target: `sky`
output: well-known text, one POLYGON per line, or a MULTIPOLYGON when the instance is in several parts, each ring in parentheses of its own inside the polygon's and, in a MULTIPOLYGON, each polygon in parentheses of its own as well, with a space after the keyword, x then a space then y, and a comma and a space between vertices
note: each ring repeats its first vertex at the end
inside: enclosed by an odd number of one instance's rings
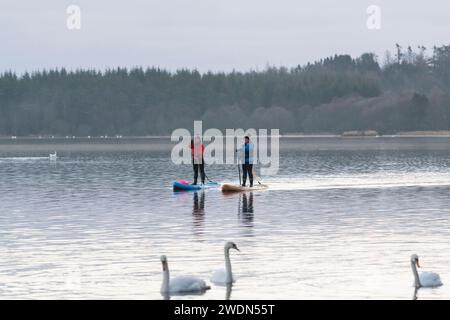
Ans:
POLYGON ((307 0, 134 0, 120 1, 90 0, 43 0, 35 1, 13 0, 0 0, 0 71, 12 70, 19 73, 52 68, 93 68, 101 70, 114 67, 155 66, 174 70, 182 68, 197 69, 202 72, 262 70, 268 65, 293 67, 315 61, 334 54, 350 54, 355 57, 365 52, 375 52, 382 60, 386 50, 395 51, 395 44, 399 43, 405 47, 423 45, 431 49, 433 45, 450 44, 450 0, 409 1, 403 0, 307 0), (380 29, 369 29, 366 22, 372 15, 367 13, 367 8, 374 4, 380 8, 380 29), (66 23, 76 16, 66 12, 69 5, 76 5, 80 10, 80 29, 69 29, 66 23))

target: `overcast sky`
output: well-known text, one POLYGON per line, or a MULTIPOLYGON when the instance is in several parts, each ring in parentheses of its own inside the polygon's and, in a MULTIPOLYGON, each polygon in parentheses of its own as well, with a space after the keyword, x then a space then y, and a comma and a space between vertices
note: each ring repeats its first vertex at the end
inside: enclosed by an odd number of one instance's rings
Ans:
POLYGON ((20 72, 54 67, 102 69, 119 66, 159 66, 173 70, 183 67, 217 71, 263 69, 267 64, 293 66, 322 58, 336 53, 357 56, 364 52, 375 52, 382 57, 386 49, 394 50, 396 42, 405 46, 422 44, 428 47, 435 45, 450 44, 450 0, 411 1, 401 0, 313 0, 135 0, 120 1, 86 0, 43 0, 35 1, 13 0, 0 0, 0 71, 11 70, 20 72), (72 4, 78 5, 81 10, 81 30, 68 30, 66 23, 68 16, 65 9, 72 4), (366 23, 368 16, 365 9, 374 4, 381 8, 381 30, 368 30, 366 23))

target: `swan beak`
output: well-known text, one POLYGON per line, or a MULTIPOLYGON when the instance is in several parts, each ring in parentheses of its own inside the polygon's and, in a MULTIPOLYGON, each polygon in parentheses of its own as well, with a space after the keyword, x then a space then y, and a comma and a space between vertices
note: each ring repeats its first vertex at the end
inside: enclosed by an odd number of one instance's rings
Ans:
POLYGON ((418 268, 420 268, 420 265, 418 259, 416 262, 418 268))
POLYGON ((237 246, 233 249, 235 249, 240 252, 240 250, 237 246))

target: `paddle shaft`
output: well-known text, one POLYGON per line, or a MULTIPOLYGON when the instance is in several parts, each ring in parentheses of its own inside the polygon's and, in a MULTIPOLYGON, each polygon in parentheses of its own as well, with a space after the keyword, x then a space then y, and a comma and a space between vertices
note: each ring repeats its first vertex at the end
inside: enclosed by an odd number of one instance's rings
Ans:
MULTIPOLYGON (((239 184, 242 185, 241 174, 240 167, 239 154, 237 154, 237 164, 238 168, 239 180, 239 184)), ((238 153, 238 151, 239 150, 235 149, 235 152, 238 153)))
POLYGON ((239 160, 238 162, 238 167, 239 177, 239 181, 240 185, 242 185, 241 174, 239 160))
POLYGON ((257 176, 252 166, 252 171, 253 175, 256 179, 259 184, 261 185, 260 179, 259 176, 257 176))
POLYGON ((216 183, 216 182, 210 179, 206 174, 205 172, 205 178, 209 181, 215 183, 216 183))

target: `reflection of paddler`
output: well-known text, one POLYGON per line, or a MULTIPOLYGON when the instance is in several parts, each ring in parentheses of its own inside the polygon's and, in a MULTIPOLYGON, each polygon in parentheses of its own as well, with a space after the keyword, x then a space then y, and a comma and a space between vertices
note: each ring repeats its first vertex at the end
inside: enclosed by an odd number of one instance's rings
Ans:
POLYGON ((242 196, 243 197, 242 202, 242 213, 253 213, 253 194, 251 191, 248 198, 247 199, 247 194, 243 193, 242 196))
POLYGON ((250 194, 244 193, 240 194, 239 201, 239 216, 244 226, 251 227, 253 226, 254 215, 253 200, 253 192, 248 193, 250 194))
POLYGON ((202 215, 204 214, 205 198, 205 192, 201 192, 200 198, 199 200, 198 192, 195 192, 194 194, 193 213, 195 215, 202 215))

